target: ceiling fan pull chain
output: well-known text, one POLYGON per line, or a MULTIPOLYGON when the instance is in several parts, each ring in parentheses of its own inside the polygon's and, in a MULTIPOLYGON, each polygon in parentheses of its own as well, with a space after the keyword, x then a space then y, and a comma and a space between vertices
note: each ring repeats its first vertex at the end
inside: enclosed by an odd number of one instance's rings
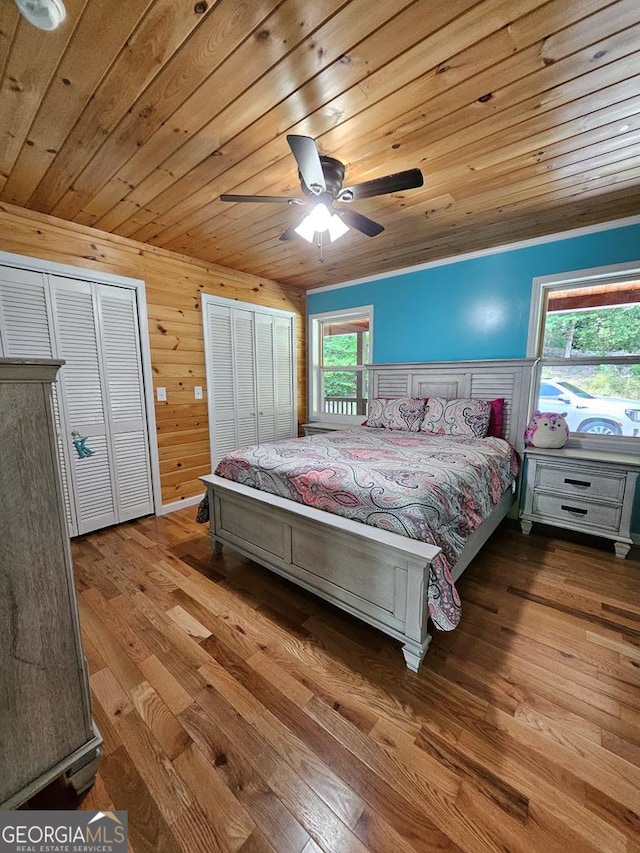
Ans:
POLYGON ((317 244, 319 251, 319 263, 324 263, 323 248, 323 232, 318 230, 318 240, 317 244))

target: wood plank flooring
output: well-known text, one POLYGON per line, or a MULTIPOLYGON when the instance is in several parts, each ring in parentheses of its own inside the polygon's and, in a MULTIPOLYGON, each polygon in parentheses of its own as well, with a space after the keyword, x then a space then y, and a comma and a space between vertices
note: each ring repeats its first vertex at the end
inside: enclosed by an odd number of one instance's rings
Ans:
POLYGON ((437 633, 418 676, 405 670, 399 644, 226 549, 220 558, 210 554, 206 527, 194 524, 194 508, 113 528, 77 540, 73 546, 81 619, 97 724, 105 740, 98 782, 79 807, 128 810, 132 851, 218 851, 315 853, 319 851, 563 851, 640 852, 640 561, 617 561, 606 545, 601 549, 541 535, 523 536, 514 528, 500 529, 458 583, 464 605, 461 627, 453 633, 437 633))

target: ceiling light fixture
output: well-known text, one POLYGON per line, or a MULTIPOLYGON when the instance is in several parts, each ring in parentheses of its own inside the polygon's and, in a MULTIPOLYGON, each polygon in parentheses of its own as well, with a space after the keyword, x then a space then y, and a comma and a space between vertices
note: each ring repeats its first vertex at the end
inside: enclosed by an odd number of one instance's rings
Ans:
POLYGON ((323 248, 323 236, 328 230, 331 243, 345 234, 349 229, 340 216, 335 213, 331 213, 328 207, 322 202, 317 202, 311 210, 294 230, 299 235, 310 243, 316 241, 319 252, 319 262, 324 263, 323 248))
POLYGON ((294 230, 302 237, 309 242, 313 244, 316 233, 321 234, 328 230, 330 239, 333 242, 346 233, 350 229, 336 213, 331 213, 324 203, 318 203, 313 207, 311 211, 294 230))
POLYGON ((66 15, 66 11, 62 0, 15 0, 17 6, 21 13, 31 24, 40 29, 45 30, 55 30, 65 19, 66 15))

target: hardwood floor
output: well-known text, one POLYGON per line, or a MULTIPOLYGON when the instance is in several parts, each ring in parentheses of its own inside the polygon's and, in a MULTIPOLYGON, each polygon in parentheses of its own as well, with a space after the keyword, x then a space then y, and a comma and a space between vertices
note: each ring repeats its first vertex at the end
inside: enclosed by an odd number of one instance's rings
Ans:
POLYGON ((225 549, 221 557, 211 555, 205 527, 194 524, 194 508, 97 532, 73 543, 85 652, 89 662, 95 719, 105 739, 99 779, 80 807, 128 810, 131 850, 141 851, 297 851, 563 851, 640 851, 640 562, 572 542, 500 529, 458 583, 463 602, 463 623, 454 633, 437 633, 418 676, 406 671, 398 643, 225 549))

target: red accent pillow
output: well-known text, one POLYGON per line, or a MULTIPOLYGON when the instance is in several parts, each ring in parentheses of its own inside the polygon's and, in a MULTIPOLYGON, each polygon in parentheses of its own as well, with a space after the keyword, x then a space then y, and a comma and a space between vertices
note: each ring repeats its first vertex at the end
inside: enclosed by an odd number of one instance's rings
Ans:
POLYGON ((487 436, 493 436, 503 438, 504 418, 504 398, 499 398, 489 401, 491 408, 489 424, 487 434, 487 436))

